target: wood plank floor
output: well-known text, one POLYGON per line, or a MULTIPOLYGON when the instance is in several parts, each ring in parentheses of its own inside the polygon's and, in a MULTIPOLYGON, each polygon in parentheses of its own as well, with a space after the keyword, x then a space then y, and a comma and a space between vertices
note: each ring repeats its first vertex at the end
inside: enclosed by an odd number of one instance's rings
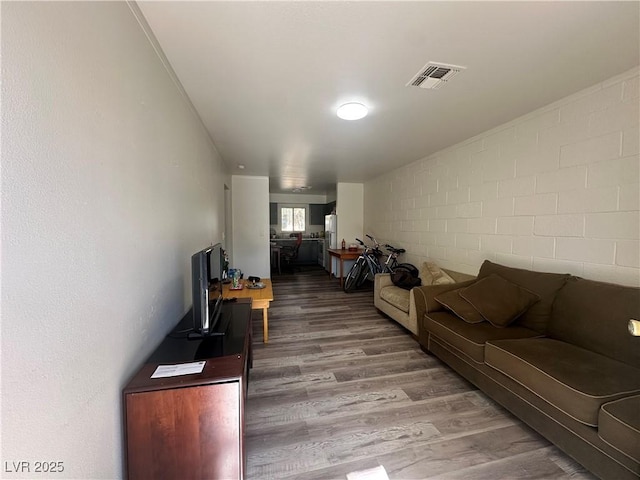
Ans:
POLYGON ((346 294, 342 292, 337 281, 320 270, 273 277, 274 299, 269 310, 269 344, 263 345, 261 312, 254 311, 254 366, 250 374, 249 395, 246 409, 247 479, 345 479, 347 473, 383 465, 391 479, 594 479, 589 473, 543 438, 527 427, 435 358, 425 354, 409 333, 374 308, 372 289, 346 294))

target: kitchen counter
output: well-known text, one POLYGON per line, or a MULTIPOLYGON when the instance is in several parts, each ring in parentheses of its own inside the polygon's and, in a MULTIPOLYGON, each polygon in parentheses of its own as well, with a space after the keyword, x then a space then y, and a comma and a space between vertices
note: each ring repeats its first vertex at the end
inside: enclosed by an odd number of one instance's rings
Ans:
MULTIPOLYGON (((298 257, 295 263, 302 265, 314 265, 319 264, 321 265, 325 262, 320 260, 324 258, 325 238, 303 238, 298 253, 298 257)), ((276 245, 283 246, 292 246, 296 243, 296 238, 279 238, 269 240, 276 245)))

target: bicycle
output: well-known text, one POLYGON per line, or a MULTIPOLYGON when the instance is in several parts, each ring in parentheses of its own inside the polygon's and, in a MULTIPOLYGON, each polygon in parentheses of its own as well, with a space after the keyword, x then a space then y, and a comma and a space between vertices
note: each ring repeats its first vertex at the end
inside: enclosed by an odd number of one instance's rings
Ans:
POLYGON ((398 249, 388 244, 383 245, 389 252, 386 260, 383 265, 379 260, 384 254, 380 249, 380 245, 374 237, 366 235, 373 242, 373 246, 368 246, 360 239, 356 239, 364 248, 363 253, 358 257, 345 278, 343 289, 347 293, 351 292, 368 280, 373 281, 376 273, 391 273, 398 268, 414 267, 409 264, 402 264, 397 261, 398 256, 406 251, 405 249, 398 249))

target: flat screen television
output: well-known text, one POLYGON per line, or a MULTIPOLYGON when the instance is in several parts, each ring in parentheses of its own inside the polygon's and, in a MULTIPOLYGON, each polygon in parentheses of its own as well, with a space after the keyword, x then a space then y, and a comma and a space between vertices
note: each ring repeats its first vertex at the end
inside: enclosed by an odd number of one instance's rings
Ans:
POLYGON ((224 265, 224 252, 220 244, 216 244, 192 255, 191 265, 193 311, 193 337, 201 337, 222 334, 214 330, 220 318, 222 305, 221 282, 224 265))

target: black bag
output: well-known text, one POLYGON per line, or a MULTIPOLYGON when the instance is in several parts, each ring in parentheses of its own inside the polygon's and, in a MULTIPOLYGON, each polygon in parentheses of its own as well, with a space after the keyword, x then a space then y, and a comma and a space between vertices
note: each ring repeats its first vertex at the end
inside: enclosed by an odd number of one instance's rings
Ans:
POLYGON ((421 280, 419 277, 419 271, 415 266, 408 264, 402 264, 397 267, 391 275, 391 279, 394 285, 409 290, 414 287, 421 285, 421 280))

